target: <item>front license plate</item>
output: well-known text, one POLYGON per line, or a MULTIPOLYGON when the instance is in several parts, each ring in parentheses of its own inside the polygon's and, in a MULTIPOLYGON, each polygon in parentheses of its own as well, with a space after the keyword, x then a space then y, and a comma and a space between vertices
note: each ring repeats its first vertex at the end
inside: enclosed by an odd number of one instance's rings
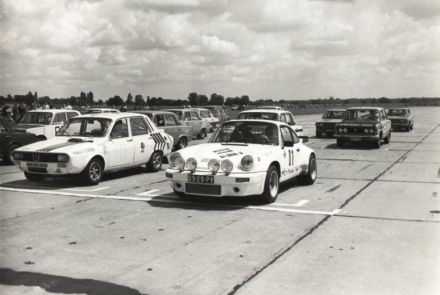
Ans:
POLYGON ((361 138, 350 138, 350 140, 356 142, 360 142, 361 140, 361 138))
POLYGON ((206 175, 188 175, 188 182, 199 183, 213 184, 214 182, 214 176, 206 175))

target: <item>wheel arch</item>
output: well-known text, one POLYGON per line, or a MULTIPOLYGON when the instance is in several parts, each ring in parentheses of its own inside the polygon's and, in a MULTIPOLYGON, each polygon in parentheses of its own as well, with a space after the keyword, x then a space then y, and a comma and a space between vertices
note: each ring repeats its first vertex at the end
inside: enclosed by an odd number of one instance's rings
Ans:
POLYGON ((279 177, 281 177, 281 172, 280 163, 277 161, 273 161, 268 165, 267 170, 269 170, 269 167, 273 165, 276 167, 279 177))

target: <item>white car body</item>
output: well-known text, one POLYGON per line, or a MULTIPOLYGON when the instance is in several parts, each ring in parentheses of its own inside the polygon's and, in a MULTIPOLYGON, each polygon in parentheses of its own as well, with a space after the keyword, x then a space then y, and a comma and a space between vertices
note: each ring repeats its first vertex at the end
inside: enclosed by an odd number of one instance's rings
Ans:
POLYGON ((280 107, 270 108, 258 107, 257 109, 249 110, 244 111, 240 112, 238 118, 241 119, 259 119, 261 118, 253 117, 257 115, 262 115, 261 119, 272 120, 279 121, 283 122, 291 126, 298 136, 303 136, 303 127, 299 125, 296 125, 293 115, 290 111, 287 111, 280 107))
MULTIPOLYGON (((195 195, 220 197, 225 196, 237 196, 259 195, 264 192, 266 176, 269 168, 273 165, 277 166, 279 177, 279 183, 308 173, 310 156, 316 156, 312 149, 303 144, 303 139, 298 138, 290 126, 282 122, 265 120, 233 120, 227 122, 218 130, 213 135, 208 143, 188 147, 170 155, 170 165, 166 172, 166 176, 170 179, 172 187, 176 193, 195 195), (240 124, 244 122, 275 125, 278 132, 279 142, 271 144, 226 142, 217 142, 222 130, 234 124, 240 124), (173 157, 181 157, 185 161, 191 158, 195 159, 197 163, 196 168, 192 170, 187 167, 183 169, 176 168, 172 161, 173 157), (234 165, 230 172, 226 173, 220 169, 214 173, 207 163, 211 161, 218 161, 222 166, 224 161, 228 160, 234 165), (242 162, 243 157, 250 155, 253 159, 253 167, 249 170, 243 169, 242 162), (284 132, 291 134, 294 143, 290 145, 284 139, 284 132)), ((255 140, 260 140, 261 135, 257 135, 255 140)))
POLYGON ((199 115, 205 123, 204 124, 204 128, 205 126, 206 130, 214 130, 219 124, 219 119, 213 116, 213 115, 210 110, 203 108, 197 108, 195 109, 199 114, 199 115))
MULTIPOLYGON (((114 171, 142 165, 148 163, 154 152, 159 150, 165 156, 171 152, 173 145, 173 138, 157 128, 146 115, 130 113, 109 113, 105 114, 82 115, 71 119, 59 133, 62 134, 76 122, 83 122, 80 120, 90 120, 87 122, 97 122, 104 119, 108 127, 99 135, 92 135, 97 129, 91 131, 89 135, 78 136, 73 134, 68 136, 58 135, 53 138, 16 149, 13 154, 14 161, 25 173, 41 175, 58 175, 79 174, 83 172, 91 160, 98 158, 103 163, 103 172, 114 171), (115 125, 122 122, 126 125, 123 136, 115 136, 115 125), (66 155, 68 160, 62 162, 58 160, 58 155, 66 155), (143 129, 134 126, 139 123, 142 125, 143 129)), ((78 129, 83 129, 83 125, 79 124, 78 129)))
POLYGON ((57 131, 72 117, 80 115, 80 112, 75 110, 61 109, 43 109, 39 110, 32 110, 26 113, 22 119, 17 125, 15 130, 23 132, 32 133, 43 139, 46 139, 54 137, 57 131), (27 116, 37 116, 42 114, 51 118, 45 122, 37 122, 33 121, 25 122, 27 120, 27 116))

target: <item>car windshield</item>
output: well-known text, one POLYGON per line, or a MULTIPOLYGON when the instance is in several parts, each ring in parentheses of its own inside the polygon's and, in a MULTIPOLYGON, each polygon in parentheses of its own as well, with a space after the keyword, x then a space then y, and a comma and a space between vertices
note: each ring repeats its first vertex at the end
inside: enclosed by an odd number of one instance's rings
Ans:
POLYGON ((104 137, 108 130, 111 123, 111 119, 97 118, 73 118, 68 121, 67 125, 66 123, 57 134, 57 136, 76 136, 97 137, 104 137))
POLYGON ((345 112, 344 119, 353 120, 359 119, 358 120, 374 121, 378 121, 379 119, 379 111, 374 109, 351 109, 353 110, 348 110, 345 112))
POLYGON ((344 114, 344 111, 326 111, 323 116, 323 119, 342 119, 344 114))
POLYGON ((224 123, 220 129, 213 136, 210 142, 223 142, 246 143, 264 144, 271 145, 278 145, 279 141, 278 126, 275 124, 263 122, 247 122, 240 121, 236 122, 230 122, 224 123))
POLYGON ((172 112, 176 114, 178 116, 179 120, 182 120, 183 118, 183 112, 178 110, 166 110, 172 112))
POLYGON ((405 116, 406 114, 406 110, 400 109, 391 109, 388 111, 388 115, 391 116, 405 116))
POLYGON ((20 124, 37 124, 48 125, 50 124, 52 120, 53 114, 49 112, 28 112, 19 123, 20 124))
POLYGON ((239 119, 255 119, 270 120, 277 121, 278 119, 278 117, 276 113, 262 112, 250 112, 248 113, 243 113, 239 114, 239 119))

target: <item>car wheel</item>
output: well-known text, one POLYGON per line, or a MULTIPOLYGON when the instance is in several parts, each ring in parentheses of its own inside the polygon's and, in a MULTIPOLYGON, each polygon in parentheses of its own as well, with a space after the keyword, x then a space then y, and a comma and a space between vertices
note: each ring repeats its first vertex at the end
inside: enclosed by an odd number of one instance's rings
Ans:
POLYGON ((206 129, 202 129, 198 135, 199 140, 200 139, 204 139, 207 135, 206 129))
POLYGON ((163 161, 163 157, 161 151, 154 151, 151 156, 149 161, 147 164, 147 169, 151 171, 156 172, 160 170, 162 166, 163 161))
POLYGON ((344 146, 344 141, 341 139, 337 139, 337 145, 338 147, 343 148, 344 146))
POLYGON ((380 148, 381 144, 382 137, 381 134, 378 140, 374 142, 374 147, 376 148, 380 148))
POLYGON ((7 164, 11 164, 13 159, 12 156, 13 151, 18 148, 21 147, 17 144, 13 144, 9 146, 4 156, 3 161, 3 162, 7 164))
POLYGON ((28 172, 24 172, 25 177, 30 181, 34 182, 43 181, 45 177, 45 175, 37 174, 33 174, 28 172))
POLYGON ((321 133, 320 132, 316 132, 316 137, 319 138, 321 137, 321 133))
POLYGON ((185 148, 187 145, 187 139, 185 137, 181 137, 181 139, 180 137, 176 145, 176 149, 179 150, 185 148))
POLYGON ((312 185, 315 181, 317 177, 317 163, 316 158, 312 153, 309 158, 308 170, 307 174, 304 175, 300 177, 300 180, 303 184, 308 185, 312 185))
POLYGON ((413 124, 411 124, 410 130, 413 130, 413 124))
POLYGON ((97 185, 101 181, 103 174, 103 165, 102 161, 97 158, 92 158, 94 159, 91 159, 82 173, 82 177, 85 183, 91 185, 97 185))
POLYGON ((391 137, 391 131, 390 131, 387 137, 384 138, 384 142, 385 144, 389 144, 391 137))
POLYGON ((265 182, 264 191, 262 195, 263 200, 267 203, 273 203, 276 199, 278 194, 279 188, 279 174, 277 169, 275 165, 271 165, 268 170, 266 176, 265 182))

